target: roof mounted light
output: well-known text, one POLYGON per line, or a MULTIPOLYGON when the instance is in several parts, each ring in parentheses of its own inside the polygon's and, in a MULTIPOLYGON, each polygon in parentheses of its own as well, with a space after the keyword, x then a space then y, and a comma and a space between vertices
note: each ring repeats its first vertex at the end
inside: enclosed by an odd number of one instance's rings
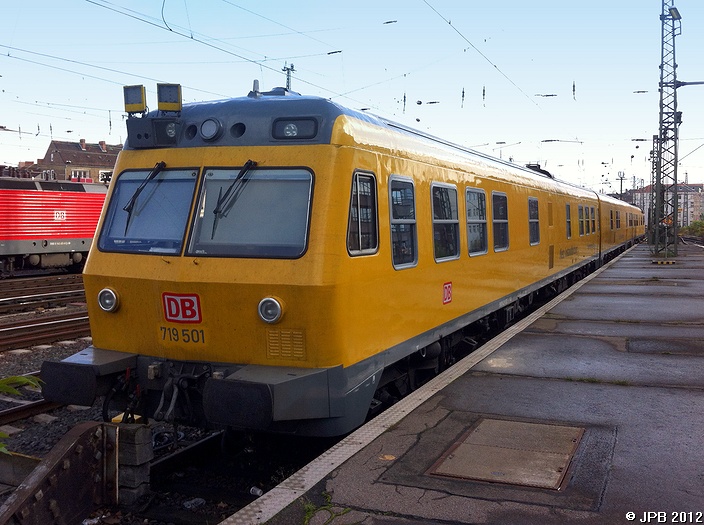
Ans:
POLYGON ((124 102, 124 106, 125 110, 128 114, 143 113, 146 111, 146 96, 145 87, 142 85, 123 86, 124 102))
POLYGON ((157 84, 157 90, 158 108, 160 111, 171 112, 180 112, 182 108, 182 97, 180 84, 157 84))

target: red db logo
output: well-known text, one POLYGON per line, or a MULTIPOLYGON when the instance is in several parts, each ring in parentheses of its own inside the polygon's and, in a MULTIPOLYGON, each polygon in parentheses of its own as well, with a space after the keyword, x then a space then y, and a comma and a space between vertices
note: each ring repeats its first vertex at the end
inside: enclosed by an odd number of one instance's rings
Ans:
POLYGON ((443 304, 447 304, 451 302, 452 300, 452 282, 448 282, 443 284, 443 304))
POLYGON ((183 294, 163 293, 162 296, 165 319, 170 322, 183 323, 201 323, 201 313, 199 296, 195 294, 183 294))

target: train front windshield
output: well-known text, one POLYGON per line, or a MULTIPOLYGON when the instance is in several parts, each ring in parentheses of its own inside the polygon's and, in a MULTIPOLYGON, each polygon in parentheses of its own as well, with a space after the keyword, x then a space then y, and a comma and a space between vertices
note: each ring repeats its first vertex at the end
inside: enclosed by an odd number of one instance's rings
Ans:
POLYGON ((98 246, 101 251, 138 253, 145 252, 177 255, 181 253, 185 230, 197 179, 197 172, 193 170, 173 170, 165 169, 157 170, 156 166, 152 171, 132 171, 122 173, 116 181, 103 228, 99 238, 98 246))
POLYGON ((154 170, 124 172, 117 178, 98 243, 99 250, 110 252, 143 253, 179 255, 182 251, 184 239, 189 239, 185 255, 193 256, 280 258, 298 258, 306 251, 309 225, 313 176, 309 171, 302 169, 252 169, 246 168, 206 169, 200 190, 191 227, 186 227, 199 173, 195 170, 161 169, 157 165, 154 170))
POLYGON ((197 207, 192 237, 187 250, 188 255, 208 256, 275 258, 299 258, 306 249, 312 189, 312 173, 302 169, 256 169, 241 173, 234 169, 208 169, 206 173, 197 207))

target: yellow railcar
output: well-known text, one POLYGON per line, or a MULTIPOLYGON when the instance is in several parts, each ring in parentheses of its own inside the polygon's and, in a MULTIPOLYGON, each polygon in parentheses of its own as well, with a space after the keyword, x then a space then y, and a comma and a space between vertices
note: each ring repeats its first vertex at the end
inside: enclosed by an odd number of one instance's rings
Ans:
POLYGON ((340 435, 362 424, 371 407, 414 387, 427 369, 440 370, 451 363, 456 346, 483 330, 502 326, 547 290, 559 291, 644 235, 642 213, 635 207, 559 181, 544 172, 504 162, 373 116, 346 109, 328 100, 298 95, 280 88, 231 100, 181 105, 173 85, 159 85, 166 103, 157 111, 146 113, 143 93, 126 90, 128 139, 118 161, 84 276, 94 345, 60 362, 43 363, 44 397, 53 401, 89 405, 103 395, 106 417, 113 406, 149 417, 200 425, 317 435, 340 435))

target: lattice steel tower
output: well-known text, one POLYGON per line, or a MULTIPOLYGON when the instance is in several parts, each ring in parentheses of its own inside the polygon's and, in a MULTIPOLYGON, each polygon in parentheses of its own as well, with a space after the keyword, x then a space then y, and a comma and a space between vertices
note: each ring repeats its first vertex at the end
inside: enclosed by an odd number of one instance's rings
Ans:
POLYGON ((677 111, 677 94, 678 82, 676 77, 675 44, 675 37, 681 33, 681 17, 672 0, 663 0, 660 18, 662 23, 662 47, 659 90, 660 94, 659 125, 659 135, 654 137, 653 190, 654 194, 651 199, 653 206, 650 226, 652 234, 653 253, 657 255, 677 255, 678 215, 677 171, 678 129, 681 122, 681 112, 677 111))

